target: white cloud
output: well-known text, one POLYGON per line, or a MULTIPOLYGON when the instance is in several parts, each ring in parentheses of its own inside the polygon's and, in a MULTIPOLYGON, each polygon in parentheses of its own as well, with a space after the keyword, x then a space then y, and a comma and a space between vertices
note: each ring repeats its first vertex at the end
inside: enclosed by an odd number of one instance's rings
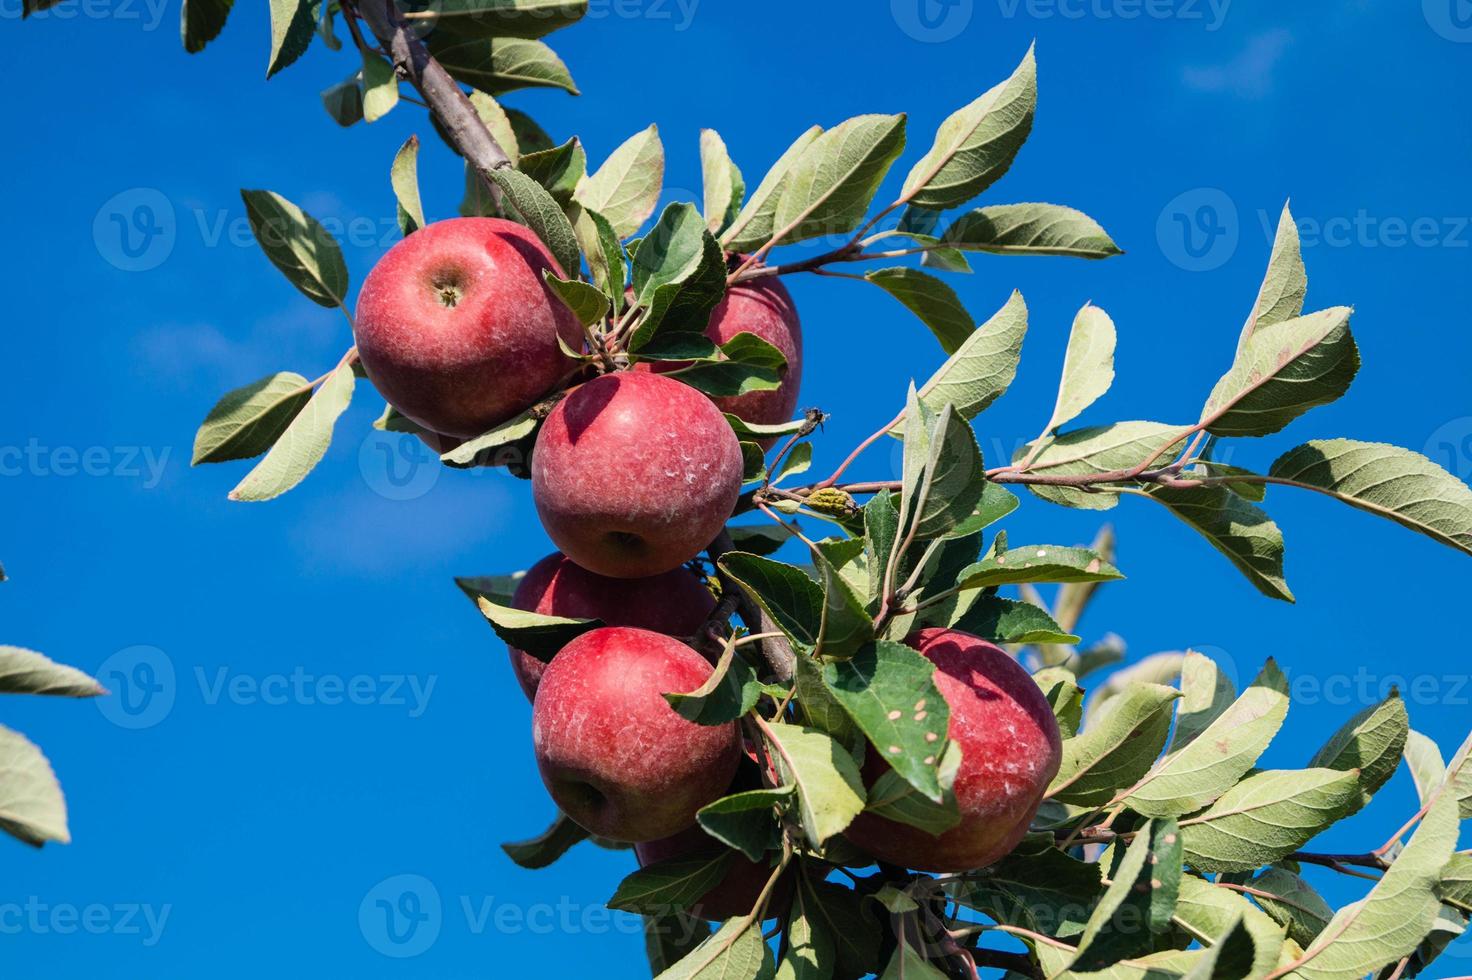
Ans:
POLYGON ((1203 92, 1232 94, 1242 98, 1261 99, 1270 94, 1273 88, 1275 70, 1292 43, 1291 33, 1285 29, 1276 29, 1254 36, 1237 56, 1224 64, 1205 66, 1188 66, 1183 70, 1182 79, 1186 87, 1203 92))

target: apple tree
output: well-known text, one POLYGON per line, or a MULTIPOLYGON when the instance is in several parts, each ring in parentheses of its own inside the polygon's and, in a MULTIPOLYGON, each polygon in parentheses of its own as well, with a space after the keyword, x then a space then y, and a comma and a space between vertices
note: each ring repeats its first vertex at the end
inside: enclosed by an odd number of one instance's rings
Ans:
MULTIPOLYGON (((336 365, 263 377, 223 396, 198 429, 196 464, 258 459, 230 497, 262 502, 293 489, 320 461, 359 382, 368 379, 388 403, 378 427, 430 443, 450 468, 500 466, 525 479, 556 551, 527 573, 457 580, 510 650, 514 675, 533 704, 533 751, 560 817, 540 835, 504 847, 518 865, 543 868, 583 841, 634 852, 638 865, 607 901, 644 918, 651 971, 657 978, 1058 977, 1414 977, 1465 929, 1472 902, 1472 859, 1456 850, 1460 820, 1472 815, 1472 740, 1445 761, 1394 696, 1355 715, 1292 771, 1257 768, 1290 709, 1286 676, 1271 659, 1243 689, 1201 653, 1158 655, 1124 668, 1117 638, 1082 643, 1081 618, 1100 586, 1123 578, 1107 527, 1089 547, 1011 542, 1002 523, 1026 495, 1051 505, 1104 512, 1127 500, 1188 524, 1267 598, 1291 602, 1281 532, 1263 507, 1268 489, 1320 494, 1472 554, 1472 490, 1419 453, 1337 436, 1286 448, 1265 474, 1222 463, 1227 440, 1264 438, 1347 392, 1360 364, 1346 305, 1305 312, 1308 283, 1294 221, 1287 210, 1231 359, 1194 420, 1073 423, 1112 383, 1117 327, 1106 311, 1086 304, 1072 323, 1054 411, 1012 459, 984 460, 972 423, 1013 384, 1030 316, 1020 293, 977 325, 945 278, 999 255, 1109 259, 1121 249, 1086 213, 1056 203, 976 203, 1013 164, 1032 128, 1037 97, 1035 54, 921 140, 895 200, 875 199, 908 145, 906 116, 875 114, 813 126, 753 182, 712 129, 700 138, 703 196, 656 213, 666 152, 654 127, 638 132, 595 167, 577 136, 551 136, 503 97, 532 85, 577 91, 569 70, 543 38, 581 19, 587 0, 273 0, 268 77, 317 47, 343 52, 352 74, 321 97, 339 125, 372 124, 414 102, 466 164, 462 215, 431 222, 419 202, 418 138, 410 134, 388 168, 404 237, 366 277, 354 307, 342 252, 310 214, 271 191, 242 192, 265 255, 309 301, 343 310, 355 335, 336 365), (930 378, 894 395, 895 415, 823 479, 812 479, 813 445, 844 423, 799 404, 802 369, 821 362, 822 334, 804 350, 801 320, 781 280, 805 274, 855 281, 832 287, 883 291, 929 330, 940 349, 930 378), (1406 760, 1422 800, 1393 837, 1350 855, 1314 851, 1314 837, 1360 810, 1406 760), (865 450, 902 443, 899 478, 864 483, 845 476, 865 450), (1320 873, 1363 878, 1362 899, 1335 910, 1312 883, 1320 873)), ((225 26, 231 0, 185 0, 182 41, 198 52, 225 26)))

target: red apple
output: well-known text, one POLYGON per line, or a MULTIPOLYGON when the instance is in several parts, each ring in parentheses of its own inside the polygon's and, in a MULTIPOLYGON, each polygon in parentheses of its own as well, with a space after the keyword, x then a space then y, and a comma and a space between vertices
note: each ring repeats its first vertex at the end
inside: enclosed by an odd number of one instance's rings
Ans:
MULTIPOLYGON (((1025 834, 1061 762, 1061 736, 1049 704, 1032 678, 1010 655, 992 644, 960 631, 933 628, 919 631, 905 641, 938 666, 934 680, 950 708, 949 737, 959 745, 963 756, 953 789, 962 816, 959 825, 937 837, 919 829, 868 814, 861 814, 845 832, 850 841, 879 860, 916 870, 955 873, 985 867, 1013 850, 1025 834)), ((863 771, 870 785, 888 766, 872 751, 863 771)))
POLYGON ((697 690, 709 677, 713 667, 690 647, 662 634, 625 627, 608 627, 587 632, 564 647, 543 674, 533 707, 533 743, 538 766, 550 794, 564 813, 595 836, 634 843, 666 838, 694 824, 696 810, 720 797, 731 784, 742 752, 737 725, 703 726, 679 716, 661 695, 697 690))
POLYGON ((382 395, 404 415, 440 436, 473 438, 524 410, 546 394, 576 365, 559 348, 558 337, 577 350, 582 342, 581 326, 569 309, 547 288, 542 272, 564 273, 545 246, 525 227, 501 218, 457 218, 428 225, 392 247, 372 270, 363 285, 356 312, 355 337, 365 371, 382 395))
MULTIPOLYGON (((511 604, 516 608, 551 616, 602 620, 606 625, 635 627, 677 637, 691 637, 700 630, 716 603, 713 595, 696 575, 683 566, 658 576, 635 579, 613 579, 588 572, 557 552, 534 564, 518 585, 511 604)), ((514 647, 509 650, 515 676, 529 699, 533 698, 547 664, 514 647)))
POLYGON ((656 374, 625 371, 604 375, 581 386, 555 406, 538 434, 531 466, 534 501, 544 527, 558 548, 581 567, 602 575, 621 578, 644 577, 668 572, 693 558, 721 532, 739 497, 743 468, 740 444, 723 415, 706 396, 674 379, 656 374))
MULTIPOLYGON (((742 853, 734 853, 728 870, 722 880, 705 893, 689 910, 692 915, 712 921, 720 921, 750 914, 774 870, 769 861, 752 862, 742 853)), ((697 825, 670 837, 635 845, 635 853, 641 868, 664 862, 711 856, 728 849, 722 844, 708 835, 697 825)), ((793 885, 792 873, 788 872, 778 881, 767 907, 767 918, 778 915, 790 899, 793 885)))

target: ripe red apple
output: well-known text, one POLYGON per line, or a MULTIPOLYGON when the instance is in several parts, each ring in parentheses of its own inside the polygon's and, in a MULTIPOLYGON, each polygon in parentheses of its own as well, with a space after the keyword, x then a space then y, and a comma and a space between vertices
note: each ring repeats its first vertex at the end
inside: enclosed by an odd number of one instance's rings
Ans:
MULTIPOLYGON (((735 853, 724 878, 698 899, 689 910, 692 915, 712 921, 720 921, 749 914, 753 909, 774 869, 768 861, 753 862, 742 853, 735 853)), ((722 844, 709 836, 697 825, 670 837, 634 845, 640 868, 663 862, 711 856, 728 849, 722 844)), ((793 880, 790 870, 777 883, 767 907, 767 918, 779 915, 791 896, 793 880)))
POLYGON ((576 364, 559 349, 558 336, 576 350, 582 343, 581 327, 571 311, 547 288, 542 272, 564 273, 545 246, 526 227, 501 218, 457 218, 428 225, 392 247, 372 270, 363 285, 356 312, 355 337, 365 371, 383 396, 404 415, 440 436, 473 438, 524 410, 546 394, 576 364))
MULTIPOLYGON (((1025 834, 1061 762, 1061 735, 1047 700, 1027 672, 1008 654, 990 643, 958 631, 932 628, 917 632, 905 641, 938 666, 934 681, 951 709, 948 733, 963 753, 954 788, 962 822, 936 838, 925 831, 869 814, 861 814, 845 832, 850 841, 879 860, 916 870, 943 872, 969 871, 987 866, 1009 853, 1025 834)), ((863 771, 869 784, 888 768, 872 751, 863 771)))
POLYGON ((533 499, 547 533, 562 552, 585 569, 614 578, 644 577, 668 572, 694 557, 717 536, 732 512, 740 492, 743 464, 738 440, 722 414, 706 396, 674 379, 656 374, 624 371, 605 375, 584 384, 555 406, 538 434, 532 461, 533 499))
POLYGON ((563 812, 594 835, 618 841, 647 842, 672 835, 694 824, 696 810, 720 797, 731 784, 742 752, 737 725, 703 726, 680 717, 661 695, 697 690, 710 676, 713 667, 690 647, 659 633, 624 627, 607 627, 584 633, 562 649, 543 674, 533 707, 533 743, 538 766, 549 792, 563 812))
MULTIPOLYGON (((699 631, 715 605, 715 598, 695 574, 682 566, 658 576, 635 579, 612 579, 585 570, 557 552, 534 564, 518 585, 512 601, 513 607, 545 615, 602 620, 606 625, 635 627, 677 637, 690 637, 699 631)), ((510 648, 510 660, 519 684, 531 700, 547 664, 515 648, 510 648)))

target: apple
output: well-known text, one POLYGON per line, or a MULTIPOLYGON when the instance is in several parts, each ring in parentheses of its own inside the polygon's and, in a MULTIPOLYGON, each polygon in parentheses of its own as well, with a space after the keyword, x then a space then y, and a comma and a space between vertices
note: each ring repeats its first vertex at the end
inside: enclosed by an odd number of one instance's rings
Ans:
POLYGON ((725 417, 705 395, 673 378, 651 373, 623 371, 607 374, 579 386, 553 408, 538 434, 531 464, 533 500, 548 535, 563 553, 586 570, 618 579, 664 574, 693 558, 721 532, 739 497, 744 465, 739 443, 725 417))
POLYGON ((364 370, 381 394, 401 413, 441 437, 472 438, 527 409, 577 366, 559 347, 558 337, 576 350, 582 345, 581 325, 544 282, 543 272, 564 273, 550 253, 529 229, 510 221, 492 218, 459 218, 429 224, 392 247, 370 272, 361 290, 355 318, 355 338, 364 370))
MULTIPOLYGON (((950 708, 949 737, 958 744, 963 756, 953 789, 961 816, 960 824, 938 836, 870 814, 861 814, 845 832, 850 841, 879 860, 918 871, 959 872, 983 868, 1011 852, 1024 836, 1061 762, 1061 735, 1050 706, 1031 676, 1009 654, 990 643, 960 631, 932 628, 919 631, 905 641, 936 665, 935 683, 950 708)), ((889 768, 872 750, 863 771, 869 785, 889 768)))
POLYGON ((695 691, 710 677, 713 667, 690 647, 659 633, 627 627, 605 627, 580 635, 560 651, 542 675, 533 706, 533 744, 538 767, 549 792, 562 811, 593 835, 634 844, 671 836, 693 825, 697 810, 721 796, 731 784, 742 754, 738 725, 703 726, 679 716, 662 695, 695 691))
MULTIPOLYGON (((715 597, 694 573, 683 567, 653 577, 633 579, 611 579, 585 570, 557 552, 534 564, 518 585, 511 603, 513 607, 545 615, 602 620, 606 625, 635 627, 677 637, 692 637, 701 629, 715 605, 715 597)), ((546 663, 520 650, 510 647, 510 660, 518 681, 530 701, 534 697, 546 663)))
MULTIPOLYGON (((739 852, 733 854, 729 868, 722 880, 702 895, 689 909, 691 915, 713 921, 720 921, 749 914, 754 908, 774 869, 767 859, 755 863, 739 852)), ((697 825, 670 837, 634 845, 640 868, 659 863, 712 856, 730 849, 708 835, 697 825)), ((793 878, 790 870, 777 882, 767 908, 767 919, 779 915, 791 897, 793 878)))

